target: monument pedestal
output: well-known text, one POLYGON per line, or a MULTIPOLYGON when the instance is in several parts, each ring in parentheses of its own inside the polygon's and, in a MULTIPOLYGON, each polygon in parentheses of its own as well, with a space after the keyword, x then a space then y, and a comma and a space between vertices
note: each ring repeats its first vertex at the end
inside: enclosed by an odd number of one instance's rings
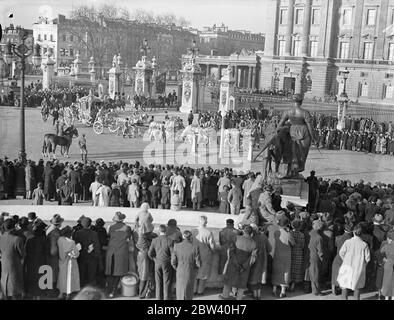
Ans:
POLYGON ((279 178, 273 179, 271 177, 271 182, 268 182, 275 187, 281 187, 283 191, 283 198, 299 206, 306 206, 308 199, 309 185, 305 182, 304 178, 294 178, 286 179, 288 178, 278 179, 279 178))

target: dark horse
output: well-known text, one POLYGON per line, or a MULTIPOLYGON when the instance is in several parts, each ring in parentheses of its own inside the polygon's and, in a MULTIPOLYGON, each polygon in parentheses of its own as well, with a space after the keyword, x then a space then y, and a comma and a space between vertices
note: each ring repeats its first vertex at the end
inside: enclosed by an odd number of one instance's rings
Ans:
POLYGON ((72 139, 75 137, 78 137, 78 130, 73 126, 67 128, 64 132, 62 136, 59 136, 55 134, 45 134, 43 144, 42 153, 44 157, 49 156, 47 157, 51 158, 51 151, 55 159, 56 157, 56 148, 58 145, 61 146, 61 155, 64 155, 64 151, 66 153, 66 157, 69 157, 69 149, 72 143, 72 139))

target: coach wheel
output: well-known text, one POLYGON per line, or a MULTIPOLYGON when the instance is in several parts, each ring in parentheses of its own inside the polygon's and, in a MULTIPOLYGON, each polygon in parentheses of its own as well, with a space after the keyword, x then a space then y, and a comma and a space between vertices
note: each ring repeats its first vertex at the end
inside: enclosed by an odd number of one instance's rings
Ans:
POLYGON ((103 124, 100 122, 95 122, 93 125, 93 129, 96 134, 102 134, 103 132, 103 128, 104 130, 103 124))
POLYGON ((20 102, 19 99, 15 99, 14 101, 14 105, 15 107, 19 107, 20 106, 20 102))

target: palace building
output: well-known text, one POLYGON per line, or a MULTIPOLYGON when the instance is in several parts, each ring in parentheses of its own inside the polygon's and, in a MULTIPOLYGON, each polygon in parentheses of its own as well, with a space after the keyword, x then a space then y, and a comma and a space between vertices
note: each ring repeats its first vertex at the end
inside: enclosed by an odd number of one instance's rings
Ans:
POLYGON ((341 88, 343 80, 338 75, 338 71, 346 67, 350 71, 346 89, 350 99, 365 103, 384 103, 391 104, 394 100, 394 0, 267 0, 267 10, 262 25, 265 36, 265 43, 264 54, 260 59, 261 69, 260 88, 265 89, 291 90, 304 93, 306 97, 321 97, 337 94, 341 88))

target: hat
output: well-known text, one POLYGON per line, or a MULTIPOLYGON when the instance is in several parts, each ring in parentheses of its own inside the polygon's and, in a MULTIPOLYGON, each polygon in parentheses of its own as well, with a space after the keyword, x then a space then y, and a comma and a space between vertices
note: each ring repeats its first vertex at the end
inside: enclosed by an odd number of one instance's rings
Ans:
POLYGON ((383 222, 384 219, 382 215, 378 213, 374 215, 373 222, 378 223, 379 223, 379 224, 383 222))
POLYGON ((234 225, 234 220, 232 219, 227 219, 226 222, 226 224, 230 225, 234 225))
POLYGON ((83 228, 89 228, 91 225, 92 221, 91 219, 87 217, 83 217, 81 220, 81 222, 80 222, 83 228))
POLYGON ((50 219, 50 223, 56 226, 58 225, 62 225, 61 224, 64 220, 59 214, 55 214, 51 220, 50 219))
POLYGON ((79 218, 77 221, 78 223, 82 223, 80 222, 86 217, 83 215, 80 217, 79 218))
POLYGON ((314 220, 312 224, 312 228, 315 230, 321 230, 323 227, 324 223, 320 220, 314 220))
POLYGON ((167 224, 169 226, 175 226, 173 227, 177 226, 177 221, 174 219, 170 219, 167 224))
POLYGON ((116 222, 122 222, 126 217, 125 215, 118 211, 117 213, 116 211, 114 218, 113 216, 113 221, 116 222))

